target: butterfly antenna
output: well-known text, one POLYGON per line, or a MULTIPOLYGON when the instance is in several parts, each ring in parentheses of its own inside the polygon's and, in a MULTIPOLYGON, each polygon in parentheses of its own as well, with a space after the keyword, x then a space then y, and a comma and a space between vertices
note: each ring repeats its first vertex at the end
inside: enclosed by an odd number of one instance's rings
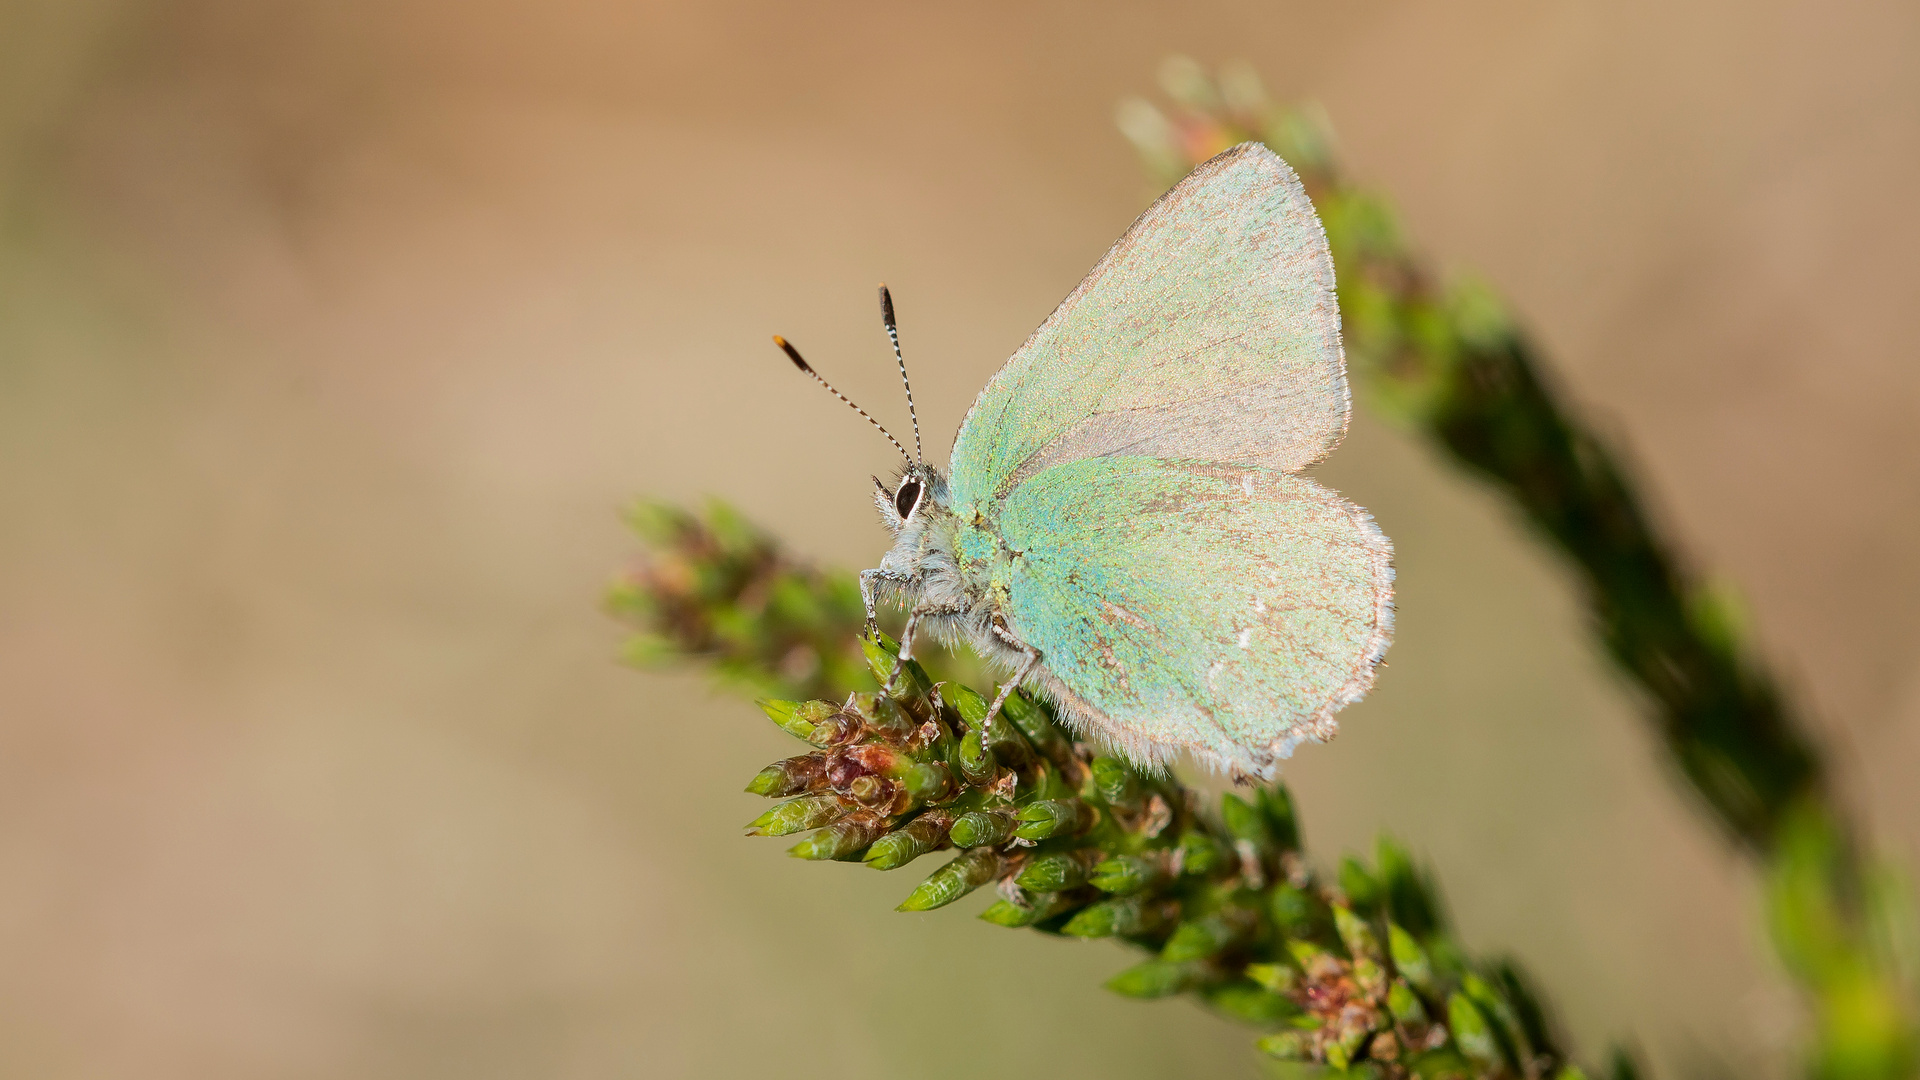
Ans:
POLYGON ((881 283, 879 290, 884 326, 894 351, 905 390, 916 443, 916 459, 924 464, 924 457, 920 431, 910 385, 900 344, 896 318, 890 291, 881 283))
POLYGON ((829 392, 853 409, 884 436, 907 460, 912 461, 900 442, 867 412, 832 386, 806 362, 796 348, 779 335, 774 335, 773 341, 801 371, 810 376, 829 392))

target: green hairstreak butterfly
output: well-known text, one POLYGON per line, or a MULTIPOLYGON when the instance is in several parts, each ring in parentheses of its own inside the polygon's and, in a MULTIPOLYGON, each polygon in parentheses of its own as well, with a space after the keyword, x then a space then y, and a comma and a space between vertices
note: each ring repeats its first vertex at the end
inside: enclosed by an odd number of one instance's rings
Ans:
MULTIPOLYGON (((1350 408, 1332 266, 1324 231, 1292 168, 1263 146, 1248 142, 1207 161, 1148 209, 990 381, 962 423, 944 472, 886 435, 908 461, 891 485, 877 480, 876 504, 895 541, 878 566, 860 574, 870 622, 877 595, 900 599, 909 611, 900 651, 908 657, 920 633, 967 644, 1012 671, 991 708, 1022 684, 1048 698, 1068 723, 1143 765, 1163 765, 1181 752, 1234 774, 1267 778, 1298 743, 1331 737, 1335 712, 1369 690, 1392 633, 1391 545, 1365 511, 1299 474, 1331 452, 1345 434, 1350 408)), ((882 287, 883 318, 898 360, 901 354, 891 298, 882 287)), ((826 385, 785 340, 775 339, 798 367, 826 385)))

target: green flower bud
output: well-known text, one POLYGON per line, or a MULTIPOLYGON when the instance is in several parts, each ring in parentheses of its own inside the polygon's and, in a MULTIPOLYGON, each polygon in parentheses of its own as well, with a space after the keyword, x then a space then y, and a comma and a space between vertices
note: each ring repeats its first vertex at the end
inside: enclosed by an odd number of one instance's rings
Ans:
POLYGON ((1015 879, 1015 883, 1023 888, 1038 892, 1052 892, 1076 887, 1084 883, 1087 877, 1087 849, 1079 852, 1058 852, 1040 856, 1029 861, 1015 879))
POLYGON ((899 829, 882 837, 873 843, 864 856, 864 861, 875 869, 888 870, 900 867, 923 855, 948 845, 948 831, 952 822, 951 815, 943 811, 931 811, 917 817, 899 829))
POLYGON ((986 699, 969 687, 955 683, 943 685, 941 691, 942 698, 956 710, 971 729, 977 730, 985 718, 986 709, 989 703, 986 699))
POLYGON ((1151 903, 1138 896, 1111 899, 1093 904, 1078 913, 1062 928, 1062 932, 1071 936, 1090 938, 1114 936, 1133 936, 1147 933, 1163 925, 1171 913, 1177 912, 1177 904, 1151 903))
POLYGON ((826 762, 823 755, 807 754, 777 762, 761 770, 745 789, 749 793, 775 798, 782 798, 810 791, 820 790, 826 786, 825 768, 826 762))
POLYGON ((860 644, 863 655, 875 680, 883 687, 893 680, 893 695, 898 698, 914 698, 924 695, 933 685, 918 662, 909 660, 897 679, 894 674, 898 661, 898 644, 890 638, 876 634, 861 637, 860 644))
POLYGON ((846 800, 834 795, 820 795, 800 798, 778 805, 759 816, 746 826, 747 835, 780 836, 822 827, 845 815, 853 808, 846 800))
POLYGON ((1141 786, 1139 778, 1133 770, 1117 758, 1103 756, 1094 758, 1090 766, 1095 790, 1101 799, 1111 806, 1130 809, 1139 802, 1141 795, 1141 786))
POLYGON ((1383 897, 1381 888, 1378 882, 1359 861, 1350 856, 1342 859, 1339 870, 1339 883, 1352 909, 1370 916, 1376 911, 1383 897))
POLYGON ((1216 912, 1179 924, 1162 949, 1161 958, 1168 961, 1185 961, 1205 959, 1220 952, 1242 937, 1247 928, 1247 919, 1237 919, 1224 912, 1216 912))
POLYGON ((1418 1027, 1426 1025, 1430 1020, 1423 1004, 1404 979, 1395 979, 1389 988, 1387 1002, 1390 1013, 1398 1023, 1408 1027, 1418 1027))
POLYGON ((1477 1066, 1490 1071, 1501 1067, 1502 1063, 1499 1045, 1491 1027, 1481 1010, 1463 993, 1455 992, 1448 999, 1448 1022, 1455 1045, 1461 1053, 1477 1066))
POLYGON ((1288 994, 1294 990, 1298 982, 1299 973, 1293 967, 1283 964, 1255 963, 1247 965, 1245 973, 1248 978, 1264 988, 1277 994, 1288 994))
POLYGON ((999 773, 999 763, 986 749, 979 729, 975 728, 963 737, 956 751, 956 764, 963 779, 968 783, 977 787, 986 787, 991 785, 999 773))
POLYGON ((1230 836, 1254 844, 1257 852, 1264 853, 1273 849, 1273 837, 1264 813, 1230 792, 1222 797, 1222 819, 1230 836))
POLYGON ((1029 700, 1023 692, 1014 692, 1003 705, 1003 714, 1010 719, 1034 750, 1049 760, 1061 761, 1072 755, 1072 744, 1051 720, 1046 711, 1029 700))
POLYGON ((1271 916, 1283 934, 1291 938, 1316 938, 1330 928, 1331 915, 1327 907, 1317 896, 1288 884, 1282 883, 1273 888, 1269 907, 1271 916))
POLYGON ((997 877, 1001 863, 1000 857, 991 848, 977 848, 962 854, 928 877, 897 909, 901 911, 928 911, 953 902, 997 877))
POLYGON ((1345 966, 1335 955, 1308 941, 1291 939, 1285 942, 1286 950, 1300 969, 1310 978, 1324 978, 1342 973, 1345 966))
POLYGON ((1149 960, 1120 973, 1105 983, 1108 989, 1121 995, 1139 999, 1162 998, 1183 992, 1198 983, 1198 974, 1193 965, 1156 960, 1149 960))
POLYGON ((1257 1043, 1258 1048, 1267 1055, 1282 1061, 1301 1062, 1313 1060, 1313 1040, 1310 1032, 1298 1030, 1287 1030, 1265 1037, 1257 1043))
POLYGON ((764 699, 757 702, 767 716, 785 731, 803 740, 811 741, 814 725, 836 712, 837 708, 831 702, 821 701, 798 702, 773 699, 764 699))
POLYGON ((1300 1015, 1300 1010, 1293 1002, 1250 981, 1238 980, 1207 988, 1201 991, 1207 1001, 1212 1007, 1228 1016, 1246 1023, 1267 1027, 1300 1015))
POLYGON ((1297 815, 1288 789, 1276 782, 1260 789, 1260 806, 1271 830, 1274 841, 1282 851, 1299 851, 1301 846, 1297 815))
POLYGON ((852 695, 850 702, 850 710, 862 719, 866 728, 882 738, 892 741, 902 740, 918 726, 918 722, 903 709, 898 699, 880 694, 860 693, 852 695))
POLYGON ((885 819, 868 811, 851 815, 811 835, 789 850, 794 857, 813 860, 841 860, 857 857, 888 830, 885 819))
POLYGON ((987 847, 999 845, 1012 837, 1015 831, 1015 818, 1012 812, 1004 809, 967 812, 956 818, 950 830, 950 839, 955 846, 966 848, 987 847))
POLYGON ((1433 968, 1426 952, 1410 933, 1395 923, 1389 923, 1388 927, 1390 955, 1395 969, 1414 987, 1425 993, 1438 996, 1433 968))
POLYGON ((1034 761, 1036 755, 1032 746, 1020 731, 1009 719, 1003 711, 987 720, 979 728, 983 746, 1000 763, 1010 768, 1020 768, 1034 761))
POLYGON ((1372 926, 1363 918, 1347 907, 1335 905, 1333 911, 1336 932, 1350 955, 1357 961, 1366 960, 1378 965, 1384 963, 1384 955, 1372 926))
POLYGON ((865 722, 859 715, 845 711, 838 711, 822 718, 813 725, 807 741, 813 745, 826 749, 847 745, 858 739, 865 730, 865 722))
POLYGON ((927 762, 913 765, 905 774, 904 783, 909 796, 916 805, 945 801, 958 793, 958 787, 948 766, 939 762, 927 762))
POLYGON ((992 924, 1013 928, 1025 927, 1046 921, 1075 908, 1078 903, 1069 893, 1033 893, 1025 906, 1006 899, 996 901, 980 914, 980 918, 992 924))
POLYGON ((1181 836, 1182 865, 1184 874, 1196 876, 1209 876, 1225 867, 1238 867, 1237 855, 1213 838, 1197 829, 1191 829, 1181 836))
POLYGON ((1172 879, 1163 852, 1150 855, 1122 855, 1102 861, 1093 868, 1090 880, 1093 885, 1106 892, 1118 895, 1126 895, 1161 887, 1172 879))
POLYGON ((1028 804, 1019 811, 1018 818, 1020 823, 1014 833, 1023 839, 1040 840, 1063 835, 1077 835, 1090 829, 1097 821, 1097 812, 1080 799, 1045 799, 1028 804))
POLYGON ((1362 1047, 1367 1044, 1370 1033, 1366 1027, 1354 1026, 1341 1031, 1336 1037, 1327 1041, 1324 1046, 1325 1061, 1334 1069, 1343 1071, 1347 1070, 1362 1047))
POLYGON ((1533 1056, 1526 1031, 1520 1023, 1512 1006, 1498 990, 1476 974, 1468 973, 1462 977, 1460 989, 1478 1008, 1487 1019, 1496 1039, 1513 1061, 1528 1060, 1533 1056))

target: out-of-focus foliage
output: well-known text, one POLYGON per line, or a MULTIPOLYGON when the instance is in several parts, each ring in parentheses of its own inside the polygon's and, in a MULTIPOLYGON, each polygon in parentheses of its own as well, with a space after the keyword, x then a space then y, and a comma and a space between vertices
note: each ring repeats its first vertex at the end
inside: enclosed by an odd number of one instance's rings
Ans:
POLYGON ((699 515, 667 503, 641 500, 628 511, 627 522, 645 544, 642 560, 608 592, 611 613, 635 628, 624 649, 629 662, 649 667, 685 658, 707 659, 720 680, 755 694, 781 696, 841 694, 869 684, 857 640, 865 615, 857 581, 845 574, 826 574, 792 558, 768 535, 719 502, 709 503, 699 515))
POLYGON ((1816 744, 1768 674, 1726 589, 1693 574, 1647 512, 1617 454, 1584 424, 1552 384, 1536 351, 1486 287, 1465 277, 1441 282, 1410 251, 1385 200, 1347 180, 1338 169, 1328 126, 1317 110, 1277 106, 1244 66, 1211 74, 1191 60, 1173 59, 1161 71, 1168 110, 1139 99, 1121 105, 1118 124, 1162 182, 1170 184, 1199 162, 1242 140, 1263 140, 1297 169, 1324 222, 1335 262, 1350 367, 1362 397, 1376 412, 1427 437, 1444 455, 1493 487, 1580 572, 1601 643, 1644 693, 1672 761, 1716 820, 1766 867, 1772 933, 1784 964, 1810 993, 1818 1031, 1810 1065, 1813 1076, 1866 1080, 1915 1074, 1914 974, 1909 954, 1890 944, 1912 934, 1900 891, 1859 852, 1844 806, 1831 789, 1816 744))

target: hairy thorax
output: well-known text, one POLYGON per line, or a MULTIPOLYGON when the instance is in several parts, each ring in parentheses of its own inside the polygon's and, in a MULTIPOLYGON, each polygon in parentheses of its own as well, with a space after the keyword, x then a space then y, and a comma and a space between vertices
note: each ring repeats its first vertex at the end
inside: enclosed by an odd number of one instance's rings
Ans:
POLYGON ((990 632, 994 619, 1008 611, 1012 556, 1002 541, 970 512, 963 518, 945 505, 924 506, 914 521, 899 530, 894 545, 882 562, 883 569, 911 572, 915 580, 902 597, 909 609, 924 611, 923 626, 946 644, 967 644, 990 659, 1012 663, 1016 657, 990 632))

